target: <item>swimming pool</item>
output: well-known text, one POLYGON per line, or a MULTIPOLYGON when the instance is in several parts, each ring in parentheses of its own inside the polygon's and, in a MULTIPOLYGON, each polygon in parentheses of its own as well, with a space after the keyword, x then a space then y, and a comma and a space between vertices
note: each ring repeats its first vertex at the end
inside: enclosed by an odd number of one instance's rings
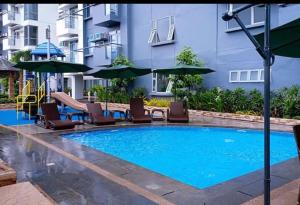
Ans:
MULTIPOLYGON (((19 125, 34 124, 34 120, 33 117, 30 121, 28 115, 20 111, 18 114, 18 120, 17 118, 17 114, 16 109, 10 109, 8 110, 0 110, 0 124, 6 125, 8 126, 19 125)), ((59 107, 59 112, 64 113, 80 112, 67 106, 63 108, 65 109, 61 109, 61 107, 59 107)), ((73 116, 73 120, 78 120, 78 116, 73 116)), ((65 115, 61 115, 61 119, 65 119, 65 115)))
MULTIPOLYGON (((75 133, 62 135, 64 137, 79 143, 104 152, 164 175, 198 188, 205 188, 254 171, 263 168, 263 161, 264 157, 263 146, 263 131, 241 129, 188 126, 145 126, 139 127, 110 129, 75 133)), ((271 132, 271 163, 272 165, 297 156, 297 150, 292 133, 278 132, 271 132)))

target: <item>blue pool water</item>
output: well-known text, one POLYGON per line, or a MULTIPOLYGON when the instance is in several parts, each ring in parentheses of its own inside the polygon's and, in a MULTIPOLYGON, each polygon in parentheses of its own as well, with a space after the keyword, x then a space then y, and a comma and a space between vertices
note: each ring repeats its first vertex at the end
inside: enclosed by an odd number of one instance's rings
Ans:
MULTIPOLYGON (((172 178, 187 184, 200 188, 205 188, 254 171, 263 168, 263 132, 255 130, 248 130, 225 128, 216 128, 184 126, 151 126, 147 127, 110 129, 97 131, 84 132, 62 135, 66 138, 125 160, 172 178)), ((292 133, 276 132, 271 132, 271 165, 297 156, 297 150, 292 133)))
MULTIPOLYGON (((27 114, 25 116, 23 112, 19 112, 18 116, 18 120, 17 118, 17 114, 15 109, 11 110, 0 110, 0 124, 9 126, 16 125, 34 124, 34 119, 29 120, 29 118, 27 114)), ((60 114, 61 113, 69 113, 80 112, 80 111, 67 106, 65 106, 62 110, 62 107, 58 106, 60 114)), ((74 115, 72 120, 79 120, 78 117, 79 116, 74 115)), ((115 113, 114 116, 116 118, 120 118, 120 117, 119 113, 115 113)), ((65 115, 61 115, 61 119, 65 119, 66 117, 65 115)))

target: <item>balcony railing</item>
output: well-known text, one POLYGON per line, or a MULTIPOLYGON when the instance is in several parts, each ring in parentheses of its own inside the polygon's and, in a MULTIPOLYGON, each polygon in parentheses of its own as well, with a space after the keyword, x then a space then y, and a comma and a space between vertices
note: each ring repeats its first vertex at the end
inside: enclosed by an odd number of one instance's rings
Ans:
POLYGON ((8 20, 16 20, 16 13, 12 11, 7 11, 8 20))
POLYGON ((76 25, 76 23, 77 19, 73 17, 69 18, 65 18, 64 20, 65 24, 65 28, 70 28, 75 29, 76 25))
POLYGON ((118 56, 121 54, 121 50, 122 46, 119 44, 111 44, 106 46, 105 47, 105 58, 107 59, 111 59, 112 61, 118 56))
POLYGON ((12 37, 8 38, 8 45, 11 46, 15 46, 16 44, 16 38, 12 37))

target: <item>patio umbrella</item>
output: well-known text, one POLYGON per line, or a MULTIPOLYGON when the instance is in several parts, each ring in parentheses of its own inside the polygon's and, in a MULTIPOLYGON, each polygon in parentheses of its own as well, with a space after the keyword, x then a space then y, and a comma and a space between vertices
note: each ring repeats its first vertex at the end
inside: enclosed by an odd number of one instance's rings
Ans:
MULTIPOLYGON (((186 75, 191 74, 189 75, 203 74, 207 74, 215 71, 209 68, 202 67, 198 66, 182 64, 180 64, 173 67, 168 68, 156 69, 153 70, 153 73, 166 74, 166 75, 170 74, 177 75, 186 75)), ((175 101, 176 99, 176 85, 175 87, 175 101)), ((174 83, 176 83, 175 81, 174 83)))
MULTIPOLYGON (((119 65, 111 67, 101 69, 98 71, 94 73, 88 74, 89 75, 100 78, 109 79, 118 78, 123 79, 141 76, 148 74, 152 72, 150 68, 143 68, 134 66, 122 65, 119 65)), ((107 104, 108 98, 107 94, 108 80, 106 82, 106 114, 107 112, 107 104)))
MULTIPOLYGON (((297 19, 280 26, 275 28, 270 31, 270 48, 273 54, 281 56, 297 58, 300 58, 300 18, 297 19)), ((264 32, 261 33, 254 36, 257 41, 258 41, 260 45, 264 46, 264 32)))
POLYGON ((16 68, 24 69, 30 71, 42 72, 55 73, 73 73, 84 72, 93 69, 83 64, 72 63, 68 62, 53 60, 43 60, 41 61, 28 61, 20 62, 13 66, 16 68))
MULTIPOLYGON (((43 60, 41 61, 26 61, 17 63, 14 67, 30 71, 33 71, 43 73, 73 73, 84 72, 93 69, 83 64, 72 63, 68 62, 53 60, 43 60)), ((47 86, 49 90, 49 86, 50 86, 48 82, 47 86)), ((50 98, 48 95, 48 100, 49 102, 50 98)))

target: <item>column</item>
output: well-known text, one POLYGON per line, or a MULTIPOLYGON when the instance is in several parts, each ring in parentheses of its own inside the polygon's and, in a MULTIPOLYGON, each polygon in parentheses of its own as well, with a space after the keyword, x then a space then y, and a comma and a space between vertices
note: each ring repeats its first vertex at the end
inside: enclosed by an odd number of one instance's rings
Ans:
POLYGON ((81 75, 76 75, 72 76, 71 80, 72 88, 71 86, 72 92, 72 97, 75 99, 82 99, 83 97, 83 76, 81 75))

